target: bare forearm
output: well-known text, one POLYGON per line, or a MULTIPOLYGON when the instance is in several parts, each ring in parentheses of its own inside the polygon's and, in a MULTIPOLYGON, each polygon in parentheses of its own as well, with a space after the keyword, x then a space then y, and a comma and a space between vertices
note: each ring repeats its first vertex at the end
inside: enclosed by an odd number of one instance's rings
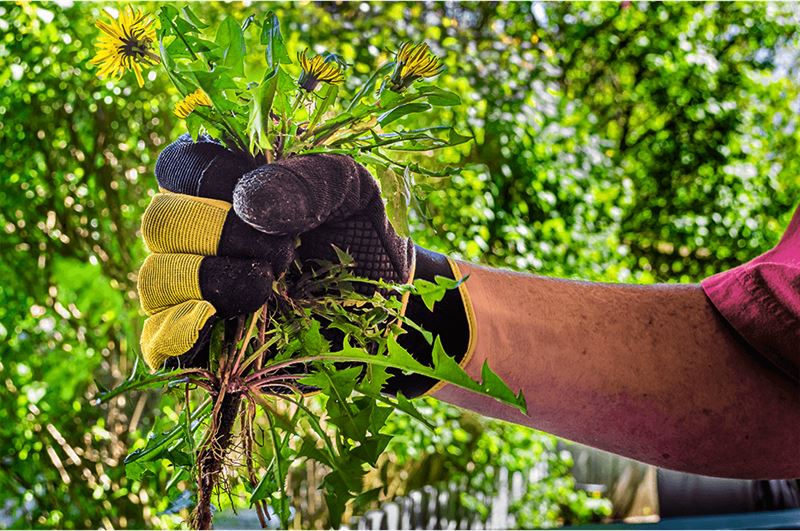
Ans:
POLYGON ((463 273, 471 275, 467 283, 477 320, 476 348, 465 369, 476 378, 484 361, 515 389, 522 389, 529 405, 528 418, 498 403, 448 385, 435 394, 440 399, 484 414, 535 427, 564 437, 661 466, 703 474, 737 477, 795 477, 800 475, 800 389, 761 361, 713 309, 698 285, 631 286, 575 282, 510 273, 461 263, 463 273))

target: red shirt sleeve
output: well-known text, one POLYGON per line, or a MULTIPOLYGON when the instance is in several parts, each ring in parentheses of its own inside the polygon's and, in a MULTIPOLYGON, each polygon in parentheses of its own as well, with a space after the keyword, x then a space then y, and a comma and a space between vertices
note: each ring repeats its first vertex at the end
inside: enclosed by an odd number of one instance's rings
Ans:
POLYGON ((750 345, 793 379, 800 382, 800 207, 798 207, 785 233, 777 246, 764 254, 740 266, 705 279, 701 284, 708 298, 727 320, 750 345))

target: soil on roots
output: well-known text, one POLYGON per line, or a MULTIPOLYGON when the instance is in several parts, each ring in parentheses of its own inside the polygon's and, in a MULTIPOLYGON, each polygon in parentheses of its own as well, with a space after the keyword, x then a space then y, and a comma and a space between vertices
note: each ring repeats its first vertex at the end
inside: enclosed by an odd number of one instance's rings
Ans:
POLYGON ((222 399, 217 419, 212 419, 212 426, 215 426, 214 432, 198 453, 197 462, 198 484, 198 498, 196 507, 192 514, 190 524, 192 529, 212 529, 212 520, 211 499, 214 489, 218 483, 224 460, 225 455, 232 439, 234 426, 241 402, 241 394, 226 394, 222 399))

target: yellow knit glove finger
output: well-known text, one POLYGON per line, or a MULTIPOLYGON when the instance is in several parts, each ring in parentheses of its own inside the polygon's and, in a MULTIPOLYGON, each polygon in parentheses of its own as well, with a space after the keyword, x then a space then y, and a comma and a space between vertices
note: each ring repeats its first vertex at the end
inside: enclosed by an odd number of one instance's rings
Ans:
POLYGON ((182 253, 209 256, 217 254, 225 222, 231 207, 230 203, 218 200, 172 193, 160 193, 155 195, 143 216, 141 229, 144 240, 149 250, 154 253, 182 253))
POLYGON ((144 359, 151 369, 159 369, 169 357, 181 356, 191 350, 196 343, 216 312, 214 308, 209 302, 200 300, 190 300, 170 307, 152 315, 145 320, 140 342, 144 359))
POLYGON ((139 296, 142 308, 148 316, 162 312, 171 307, 192 300, 198 301, 204 299, 200 286, 199 272, 204 256, 190 254, 158 253, 147 256, 139 272, 138 283, 139 296))

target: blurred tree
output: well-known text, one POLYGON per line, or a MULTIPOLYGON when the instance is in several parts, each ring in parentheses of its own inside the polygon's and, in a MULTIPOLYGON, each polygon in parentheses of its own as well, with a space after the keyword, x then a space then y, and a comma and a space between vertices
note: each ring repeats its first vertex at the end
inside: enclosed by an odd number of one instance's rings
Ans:
MULTIPOLYGON (((447 117, 476 141, 418 161, 426 166, 465 165, 453 180, 418 182, 430 220, 415 219, 415 237, 422 245, 487 263, 547 274, 610 281, 693 281, 737 264, 769 248, 785 226, 798 197, 798 34, 800 12, 794 4, 697 3, 351 3, 251 5, 208 3, 195 8, 210 19, 276 10, 293 54, 304 47, 338 52, 358 72, 387 58, 401 41, 426 39, 446 61, 449 71, 440 81, 465 101, 447 117)), ((121 458, 155 426, 154 418, 175 416, 175 402, 146 394, 98 408, 89 403, 98 385, 111 385, 125 378, 138 354, 139 313, 134 286, 143 248, 137 233, 140 215, 155 187, 151 169, 160 147, 181 132, 170 110, 177 98, 164 77, 152 75, 141 90, 130 77, 110 84, 99 80, 89 65, 101 4, 36 4, 0 5, 0 156, 5 181, 0 191, 0 381, 0 407, 6 421, 0 428, 0 527, 134 527, 170 525, 162 493, 184 488, 165 471, 160 478, 125 479, 121 458)), ((404 118, 407 127, 425 126, 431 118, 423 113, 404 118)), ((443 464, 480 462, 480 453, 462 458, 441 457, 443 464)), ((519 448, 548 443, 545 435, 530 436, 519 448)), ((468 436, 463 445, 481 446, 477 434, 468 436)), ((436 445, 429 445, 428 462, 436 459, 436 445)))
MULTIPOLYGON (((6 509, 14 525, 52 527, 120 527, 141 523, 148 496, 139 483, 125 480, 122 461, 143 417, 149 417, 158 397, 143 396, 136 404, 118 400, 103 410, 92 406, 89 400, 96 391, 94 380, 110 385, 126 377, 137 355, 139 320, 135 289, 135 271, 144 251, 137 238, 138 218, 147 201, 153 160, 165 135, 171 135, 171 117, 159 107, 157 93, 167 85, 155 83, 151 94, 134 92, 133 86, 104 84, 85 63, 92 55, 93 25, 100 6, 77 6, 63 11, 57 5, 22 4, 0 7, 3 24, 14 31, 4 31, 0 48, 0 116, 0 160, 6 178, 0 194, 0 219, 4 228, 0 250, 7 258, 0 267, 0 322, 4 323, 0 372, 5 380, 2 404, 7 421, 0 430, 4 474, 0 478, 3 500, 13 500, 6 509)), ((144 519, 152 517, 152 509, 145 508, 144 519)))

